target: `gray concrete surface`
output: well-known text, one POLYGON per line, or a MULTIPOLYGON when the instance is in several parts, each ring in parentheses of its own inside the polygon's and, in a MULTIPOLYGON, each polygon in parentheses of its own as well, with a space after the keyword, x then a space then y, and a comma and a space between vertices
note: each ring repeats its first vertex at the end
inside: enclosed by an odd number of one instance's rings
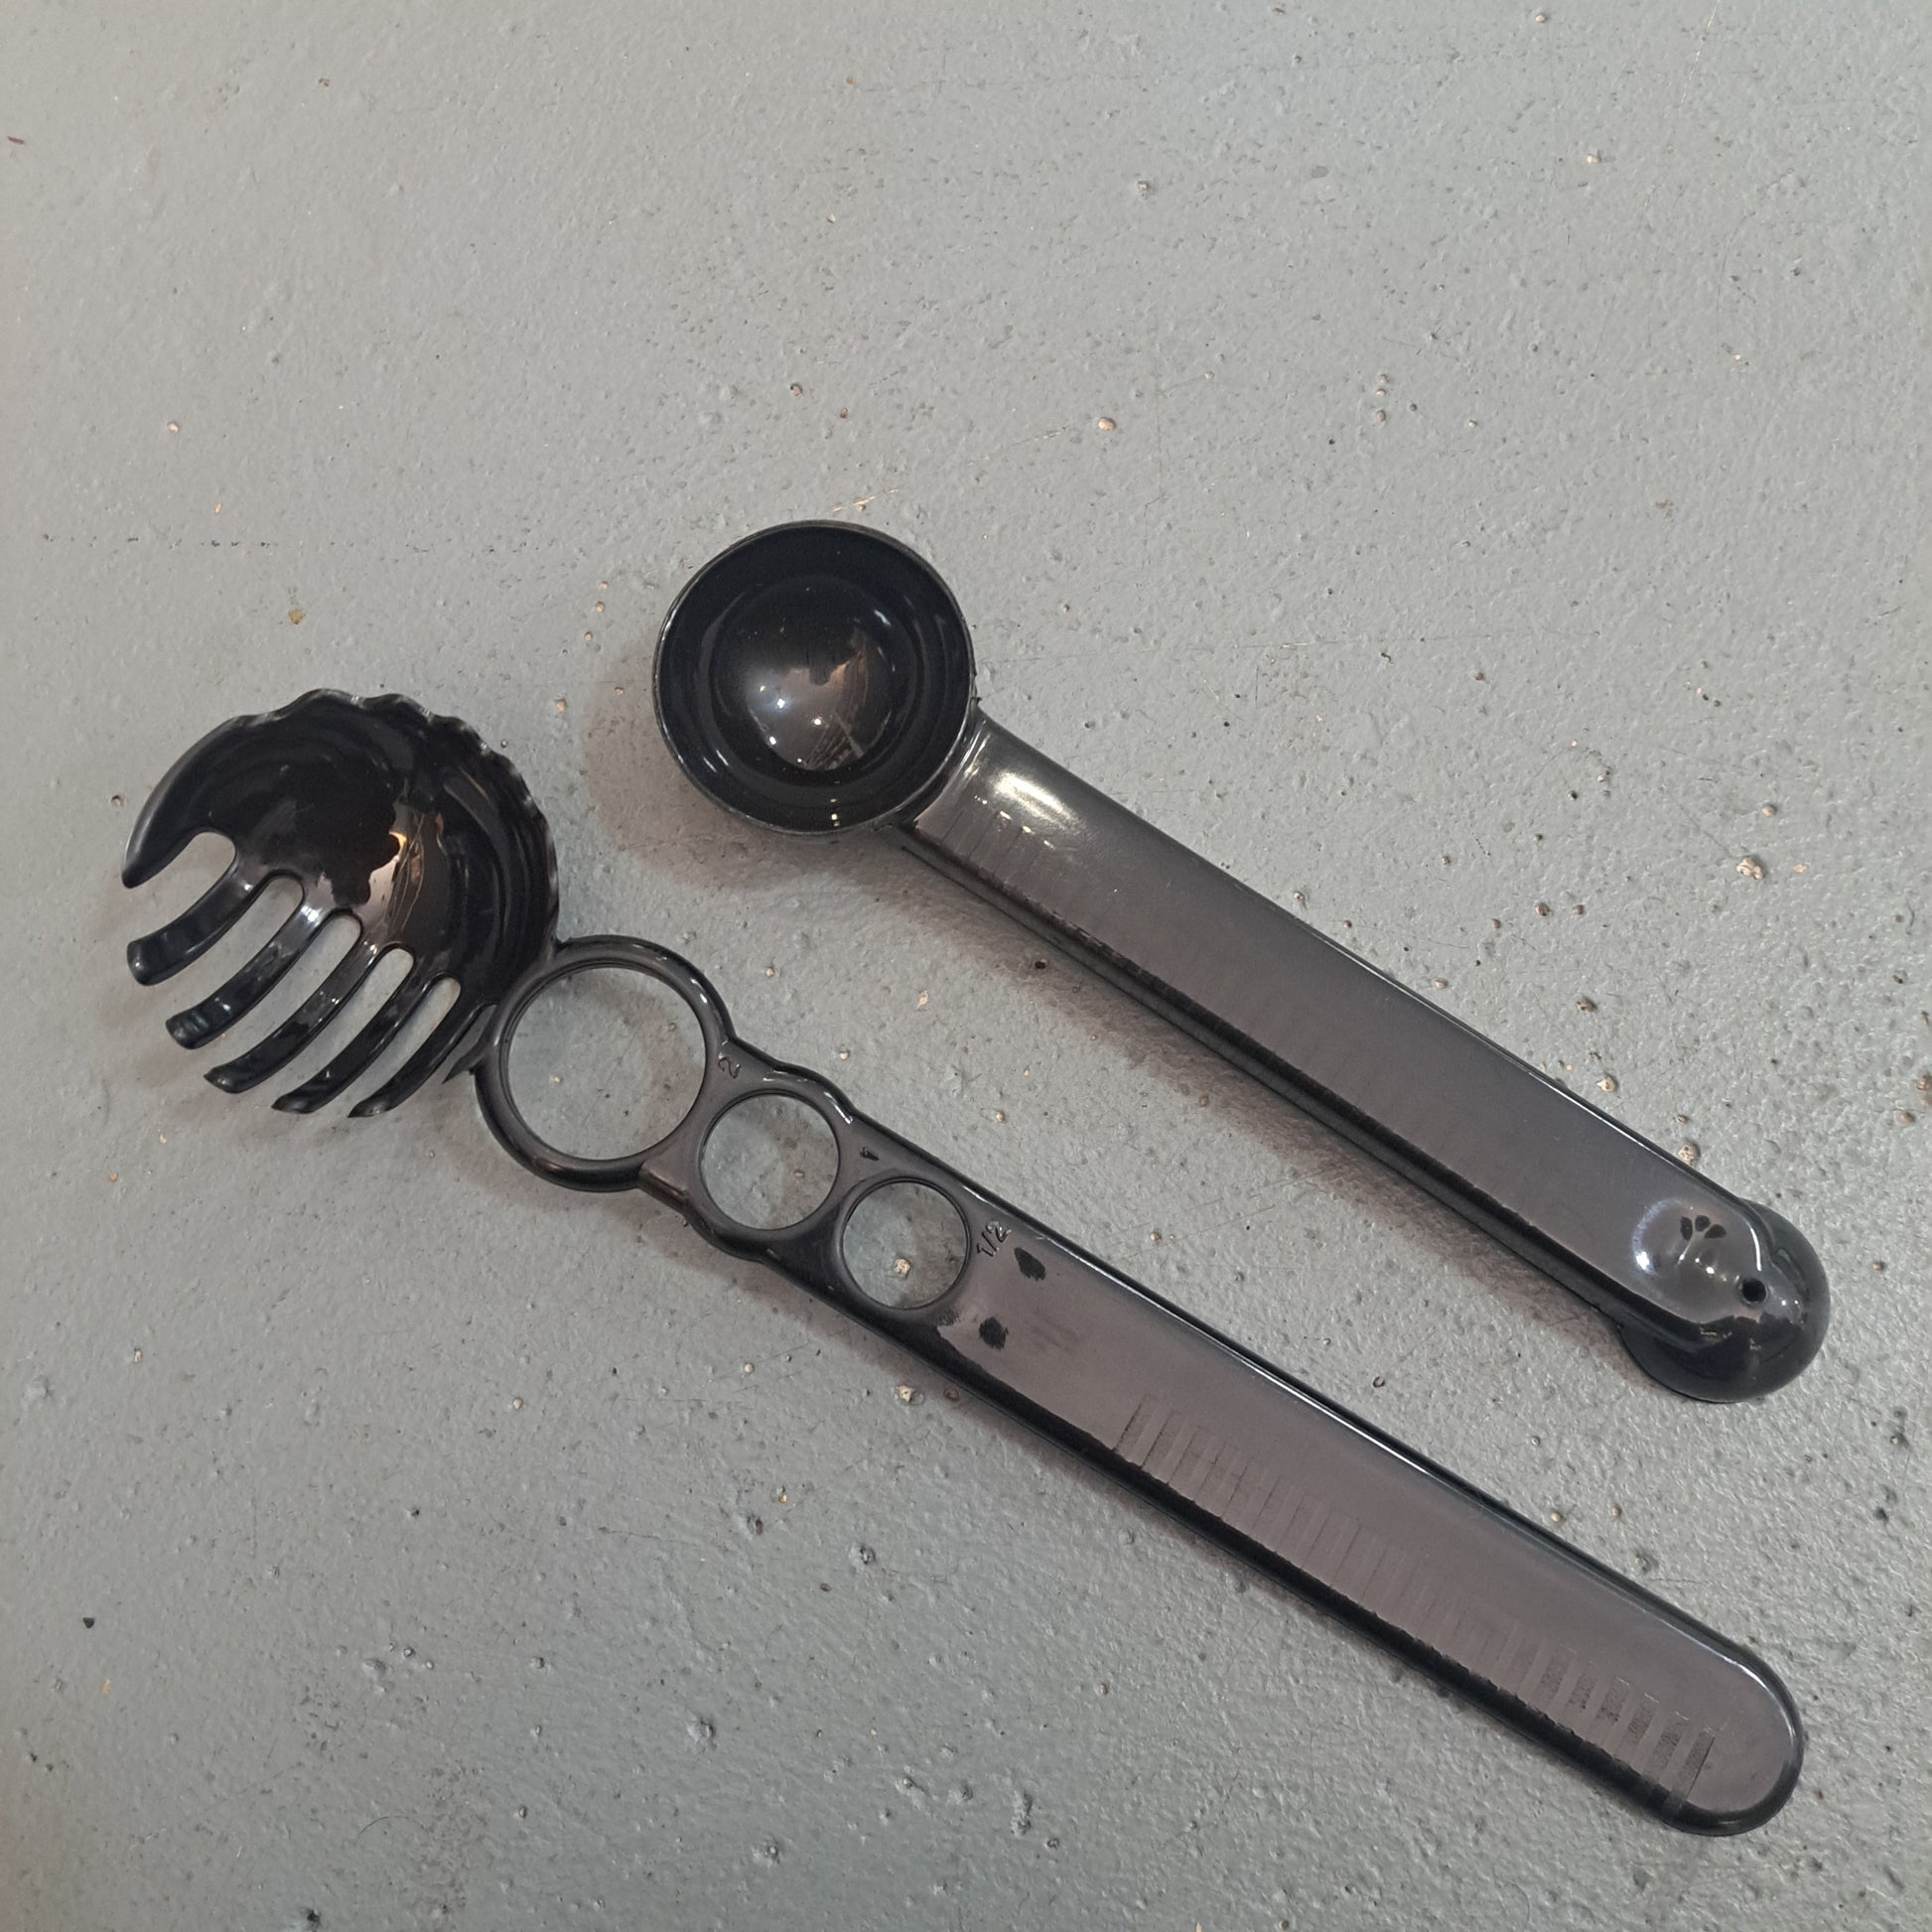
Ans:
POLYGON ((6 1932, 322 1927, 1922 1927, 1931 1923, 1927 1527, 1927 808, 1925 14, 1877 4, 1140 9, 11 5, 0 22, 7 794, 0 1390, 0 1920, 6 1932), (746 1031, 1193 1310, 1774 1660, 1812 1727, 1804 1786, 1769 1829, 1723 1844, 1663 1832, 966 1401, 897 1399, 896 1357, 643 1204, 564 1198, 511 1169, 452 1087, 379 1124, 297 1123, 204 1087, 120 956, 189 887, 122 893, 117 855, 146 787, 208 724, 319 684, 410 691, 502 739, 554 818, 569 929, 629 928, 677 942, 715 976, 746 1031), (797 514, 860 516, 924 548, 973 618, 989 710, 1311 919, 1813 1234, 1839 1290, 1831 1347, 1797 1388, 1738 1411, 1696 1409, 1645 1383, 1587 1311, 1177 1036, 883 845, 801 849, 725 822, 672 772, 644 699, 650 640, 674 587, 736 532, 797 514))

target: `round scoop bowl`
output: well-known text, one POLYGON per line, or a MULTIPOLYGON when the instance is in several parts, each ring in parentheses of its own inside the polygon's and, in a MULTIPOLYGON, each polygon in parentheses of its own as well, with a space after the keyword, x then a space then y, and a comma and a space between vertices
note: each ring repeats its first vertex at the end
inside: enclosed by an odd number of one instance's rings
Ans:
POLYGON ((780 525, 749 537, 712 560, 682 591, 664 621, 655 662, 655 702, 661 729, 680 767, 714 800, 741 815, 790 833, 827 833, 899 815, 918 802, 943 773, 974 712, 974 667, 966 623, 944 582, 915 553, 892 539, 837 522, 780 525))

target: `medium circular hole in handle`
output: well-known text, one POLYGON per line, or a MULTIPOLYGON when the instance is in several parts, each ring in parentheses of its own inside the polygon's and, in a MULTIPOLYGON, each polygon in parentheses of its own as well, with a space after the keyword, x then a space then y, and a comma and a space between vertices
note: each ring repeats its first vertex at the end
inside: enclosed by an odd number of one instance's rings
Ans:
POLYGON ((868 1300, 890 1309, 910 1310, 926 1306, 944 1296, 962 1273, 968 1250, 967 1228, 957 1208, 943 1192, 921 1181, 886 1181, 863 1195, 849 1213, 841 1234, 841 1255, 854 1284, 868 1300))
POLYGON ((639 969, 613 965, 562 974, 543 987, 518 1018, 503 1062, 505 1092, 528 1130, 549 1152, 572 1164, 621 1160, 658 1144, 687 1117, 700 1092, 706 1065, 705 1042, 697 1013, 673 987, 639 969))
POLYGON ((736 1103, 714 1122, 705 1137, 698 1164, 704 1186, 718 1208, 743 1226, 770 1230, 792 1227, 809 1217, 829 1196, 837 1175, 840 1154, 833 1130, 819 1110, 789 1093, 756 1093, 736 1103))

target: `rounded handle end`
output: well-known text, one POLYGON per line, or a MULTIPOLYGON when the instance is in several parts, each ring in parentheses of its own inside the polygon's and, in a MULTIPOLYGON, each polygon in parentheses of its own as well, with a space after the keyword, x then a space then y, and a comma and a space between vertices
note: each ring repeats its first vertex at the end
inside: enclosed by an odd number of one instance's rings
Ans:
POLYGON ((1737 1649, 1730 1660, 1737 1683, 1736 1707, 1731 1720, 1713 1739, 1696 1776, 1657 1805, 1659 1815, 1678 1829, 1713 1836, 1730 1836, 1753 1830, 1778 1813, 1794 1791, 1802 1769, 1805 1741, 1802 1722, 1786 1688, 1769 1667, 1747 1651, 1737 1649))
POLYGON ((1625 1325, 1621 1331, 1627 1349, 1646 1372, 1679 1393, 1707 1401, 1733 1401, 1766 1394, 1793 1380, 1820 1350, 1829 1322, 1831 1299, 1824 1267, 1808 1241, 1790 1222, 1770 1208, 1753 1205, 1752 1257, 1721 1309, 1671 1334, 1625 1325))

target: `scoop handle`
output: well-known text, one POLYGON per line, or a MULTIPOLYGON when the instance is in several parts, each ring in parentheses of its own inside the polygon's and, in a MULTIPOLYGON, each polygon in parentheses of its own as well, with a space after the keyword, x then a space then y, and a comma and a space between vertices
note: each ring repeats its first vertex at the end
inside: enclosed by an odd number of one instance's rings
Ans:
MULTIPOLYGON (((1675 1827, 1714 1834, 1746 1831, 1775 1813, 1795 1785, 1803 1750, 1802 1725, 1783 1687, 1764 1663, 1381 1434, 852 1108, 833 1085, 739 1041, 713 989, 687 962, 639 940, 609 938, 571 942, 518 982, 491 1020, 477 1072, 483 1113, 498 1140, 522 1165, 558 1183, 600 1192, 639 1188, 672 1205, 721 1250, 764 1264, 1049 1438, 1221 1548, 1349 1622, 1675 1827), (516 1107, 506 1069, 520 1016, 556 978, 606 967, 639 971, 672 987, 697 1015, 706 1054, 698 1094, 683 1122, 647 1151, 614 1160, 581 1160, 543 1143, 516 1107), (705 1181, 704 1146, 720 1119, 749 1100, 781 1095, 816 1112, 836 1141, 836 1173, 822 1202, 797 1224, 770 1230, 734 1220, 705 1181), (911 1188, 955 1225, 955 1253, 935 1269, 924 1304, 898 1308, 894 1271, 862 1280, 849 1251, 854 1218, 888 1188, 911 1188)), ((895 1268, 917 1283, 939 1259, 909 1242, 895 1268)))
POLYGON ((1709 1400, 1733 1400, 1782 1386, 1817 1353, 1830 1308, 1823 1270, 1806 1240, 1779 1215, 1727 1192, 978 715, 938 786, 897 829, 906 847, 1072 954, 1479 1225, 1609 1317, 1646 1371, 1680 1392, 1709 1400))

